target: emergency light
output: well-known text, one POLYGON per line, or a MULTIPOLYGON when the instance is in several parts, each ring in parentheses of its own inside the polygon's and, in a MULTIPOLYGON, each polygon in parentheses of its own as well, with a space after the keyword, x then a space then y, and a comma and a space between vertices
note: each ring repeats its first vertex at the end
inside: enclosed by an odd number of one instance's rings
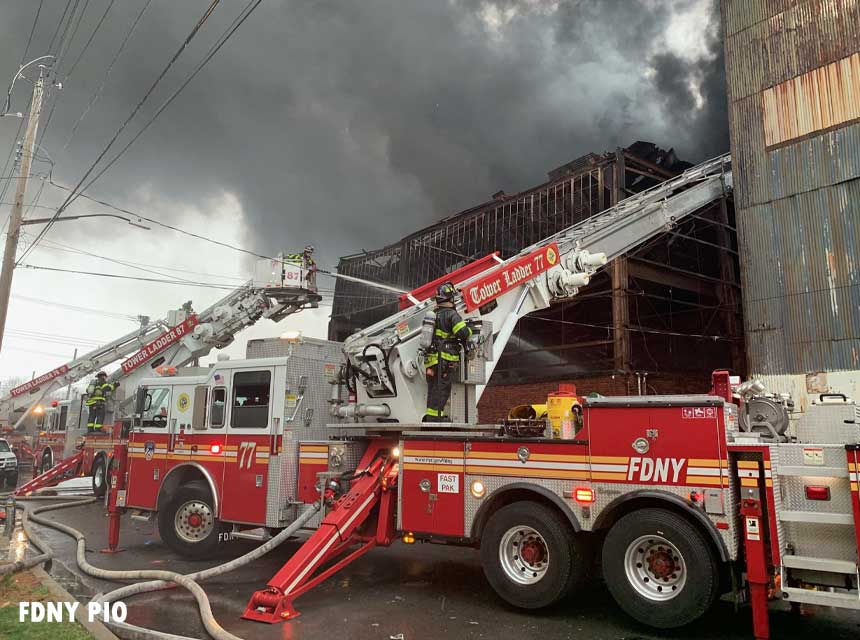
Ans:
POLYGON ((216 455, 221 453, 222 452, 222 448, 221 444, 217 443, 214 443, 209 446, 209 452, 216 455))

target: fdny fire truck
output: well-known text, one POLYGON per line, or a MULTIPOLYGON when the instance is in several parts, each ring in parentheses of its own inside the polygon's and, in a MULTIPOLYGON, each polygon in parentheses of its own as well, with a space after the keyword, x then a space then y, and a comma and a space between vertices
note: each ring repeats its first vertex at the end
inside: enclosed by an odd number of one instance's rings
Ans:
POLYGON ((206 557, 225 536, 264 540, 321 504, 305 543, 249 602, 243 617, 273 624, 296 616, 295 599, 375 547, 418 541, 476 547, 489 583, 504 601, 528 610, 548 606, 580 586, 597 564, 619 606, 635 619, 658 628, 675 628, 697 619, 726 591, 752 601, 755 637, 768 638, 767 599, 860 609, 858 586, 860 415, 853 401, 840 396, 822 397, 790 429, 791 401, 754 383, 733 382, 727 372, 715 372, 711 389, 703 395, 583 398, 581 429, 562 440, 538 425, 487 425, 479 423, 476 406, 519 317, 575 295, 600 266, 663 231, 732 188, 727 156, 704 164, 503 260, 494 255, 447 275, 462 293, 457 305, 475 335, 451 394, 449 424, 422 424, 426 398, 421 332, 433 304, 430 285, 409 293, 404 310, 338 344, 312 340, 251 340, 246 359, 139 380, 127 449, 120 451, 110 511, 136 510, 138 517, 155 517, 164 542, 186 556, 206 557))
POLYGON ((11 390, 8 397, 0 399, 0 406, 10 413, 16 401, 30 405, 24 415, 32 413, 46 395, 64 386, 86 378, 115 361, 121 360, 119 368, 108 377, 108 382, 122 382, 119 393, 107 403, 106 428, 100 433, 86 433, 86 395, 81 395, 78 400, 57 402, 44 412, 42 425, 31 450, 35 478, 18 489, 21 496, 54 484, 68 476, 88 476, 92 478, 93 490, 97 497, 105 496, 115 445, 127 445, 129 421, 123 419, 133 407, 134 395, 125 392, 135 389, 139 380, 162 370, 168 371, 187 365, 208 354, 214 348, 219 349, 231 344, 237 333, 265 318, 277 321, 321 300, 315 289, 308 287, 306 270, 278 259, 258 263, 254 279, 239 287, 199 314, 194 312, 189 302, 169 312, 164 320, 151 323, 148 318, 141 318, 140 328, 116 340, 11 390))

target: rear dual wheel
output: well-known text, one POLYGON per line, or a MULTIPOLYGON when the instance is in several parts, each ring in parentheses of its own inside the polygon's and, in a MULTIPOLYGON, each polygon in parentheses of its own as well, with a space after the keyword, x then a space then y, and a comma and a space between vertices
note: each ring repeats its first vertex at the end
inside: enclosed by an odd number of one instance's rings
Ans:
POLYGON ((488 581, 499 596, 512 605, 524 609, 535 609, 548 606, 558 601, 580 585, 587 575, 587 566, 584 560, 581 544, 570 525, 557 511, 536 502, 520 501, 503 507, 492 515, 483 534, 480 547, 483 570, 488 581))
POLYGON ((606 584, 619 606, 637 621, 656 628, 667 629, 685 625, 697 619, 711 607, 719 594, 720 580, 720 567, 713 544, 700 529, 678 514, 662 509, 644 509, 629 514, 618 520, 608 533, 603 547, 602 564, 606 584))

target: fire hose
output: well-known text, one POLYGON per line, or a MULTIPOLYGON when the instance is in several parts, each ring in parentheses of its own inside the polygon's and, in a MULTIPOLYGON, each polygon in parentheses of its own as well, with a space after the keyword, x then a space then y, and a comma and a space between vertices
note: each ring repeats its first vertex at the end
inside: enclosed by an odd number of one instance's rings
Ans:
MULTIPOLYGON (((52 496, 32 496, 17 499, 21 501, 48 500, 56 503, 32 509, 24 508, 22 526, 31 543, 43 553, 25 561, 0 564, 0 575, 17 571, 50 561, 54 554, 50 547, 32 531, 29 521, 54 529, 74 538, 77 543, 76 562, 83 572, 93 577, 112 581, 123 580, 148 580, 119 588, 106 594, 97 594, 93 602, 114 602, 134 595, 172 588, 174 584, 181 586, 189 591, 197 602, 202 622, 209 635, 216 640, 242 640, 221 627, 214 618, 207 595, 197 582, 225 574, 248 564, 266 554, 295 534, 321 507, 321 501, 315 503, 299 515, 293 523, 265 543, 240 557, 214 567, 187 575, 161 570, 107 570, 96 567, 88 562, 85 556, 87 541, 81 532, 65 524, 42 518, 39 514, 61 509, 77 507, 96 502, 96 498, 60 498, 52 496), (56 500, 64 500, 57 505, 56 500)), ((190 638, 153 630, 125 623, 108 622, 107 626, 132 640, 195 640, 190 638)))

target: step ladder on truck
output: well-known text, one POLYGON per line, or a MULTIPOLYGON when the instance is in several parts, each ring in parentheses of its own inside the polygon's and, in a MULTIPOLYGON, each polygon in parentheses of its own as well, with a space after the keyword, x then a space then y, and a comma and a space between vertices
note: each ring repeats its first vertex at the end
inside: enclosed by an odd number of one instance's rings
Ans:
MULTIPOLYGON (((199 378, 152 378, 141 381, 126 463, 116 471, 111 511, 134 510, 140 518, 157 516, 160 535, 176 552, 205 557, 230 537, 266 539, 301 516, 314 502, 325 501, 324 513, 316 514, 308 540, 249 602, 243 617, 273 624, 297 616, 294 600, 373 548, 397 541, 468 545, 479 549, 487 580, 503 600, 528 610, 550 605, 581 585, 600 557, 604 577, 619 605, 638 621, 660 628, 678 627, 699 618, 731 584, 738 597, 748 592, 754 604, 756 638, 767 638, 767 600, 774 595, 797 602, 829 592, 840 607, 857 604, 857 458, 826 431, 790 441, 782 425, 770 423, 748 408, 774 399, 753 385, 734 389, 727 372, 716 372, 708 394, 583 399, 582 427, 568 440, 478 423, 476 406, 519 317, 573 296, 602 265, 664 231, 732 189, 727 155, 702 165, 542 241, 506 261, 493 256, 448 275, 462 294, 457 308, 473 329, 476 344, 465 356, 450 401, 451 424, 422 424, 427 390, 418 338, 425 313, 435 306, 425 287, 408 294, 409 307, 337 344, 314 340, 249 342, 247 360, 220 362, 199 378), (781 480, 777 463, 791 448, 830 451, 810 474, 811 464, 787 465, 803 485, 792 509, 771 490, 781 480), (802 542, 804 527, 824 527, 835 541, 831 556, 802 542), (825 470, 855 484, 829 485, 831 501, 820 500, 817 480, 825 470), (167 422, 153 419, 153 406, 165 406, 167 422), (841 446, 843 463, 829 460, 841 446)), ((802 421, 821 422, 829 404, 812 407, 802 421)), ((118 528, 112 528, 111 546, 118 544, 118 528)), ((802 453, 803 460, 818 460, 818 453, 802 453)))
POLYGON ((305 269, 277 259, 260 261, 252 280, 240 286, 198 314, 189 302, 169 312, 164 320, 152 323, 144 317, 139 328, 120 338, 11 391, 9 397, 0 399, 0 405, 8 406, 22 398, 29 406, 28 413, 53 391, 93 375, 113 362, 120 361, 120 366, 106 379, 110 383, 121 383, 115 395, 108 403, 102 432, 86 433, 86 395, 82 394, 76 402, 62 401, 48 411, 58 413, 53 427, 39 433, 32 448, 35 479, 18 488, 17 495, 24 495, 55 484, 69 477, 88 476, 92 478, 93 490, 97 497, 104 497, 116 445, 127 446, 130 417, 139 380, 154 374, 156 370, 177 371, 181 374, 194 373, 187 366, 216 349, 221 349, 232 343, 236 335, 262 318, 277 321, 318 303, 322 297, 306 283, 305 269))

